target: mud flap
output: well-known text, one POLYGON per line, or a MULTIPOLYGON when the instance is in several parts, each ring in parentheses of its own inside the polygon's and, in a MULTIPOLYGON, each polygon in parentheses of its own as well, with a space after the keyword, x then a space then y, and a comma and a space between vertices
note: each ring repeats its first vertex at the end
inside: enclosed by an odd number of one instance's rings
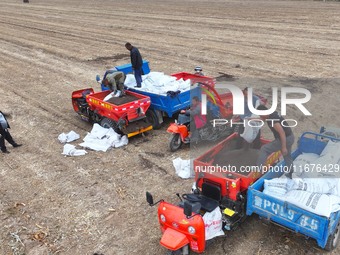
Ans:
POLYGON ((128 137, 131 137, 147 131, 152 130, 152 125, 148 122, 147 118, 143 118, 143 119, 134 122, 130 122, 127 126, 126 128, 122 129, 123 133, 127 134, 128 137))
POLYGON ((156 115, 158 119, 159 124, 162 124, 163 122, 163 116, 161 111, 157 110, 155 110, 156 115))
POLYGON ((150 126, 146 128, 142 128, 137 131, 129 133, 128 134, 128 138, 129 138, 131 137, 147 131, 152 130, 152 126, 150 126))
POLYGON ((187 237, 183 234, 177 231, 170 228, 167 228, 164 232, 160 242, 160 244, 169 250, 175 251, 180 249, 186 245, 189 244, 189 241, 187 237))

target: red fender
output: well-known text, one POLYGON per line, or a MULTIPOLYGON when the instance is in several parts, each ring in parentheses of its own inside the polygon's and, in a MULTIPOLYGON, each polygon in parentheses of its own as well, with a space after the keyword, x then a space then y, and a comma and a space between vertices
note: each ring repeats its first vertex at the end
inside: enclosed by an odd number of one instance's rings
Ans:
POLYGON ((167 130, 167 132, 175 134, 180 134, 181 140, 184 141, 184 139, 188 137, 189 135, 188 129, 186 125, 184 125, 176 123, 171 123, 167 130))
POLYGON ((189 241, 186 235, 175 230, 171 228, 167 228, 164 232, 160 242, 162 244, 161 245, 170 250, 175 251, 179 249, 188 244, 189 244, 189 241))

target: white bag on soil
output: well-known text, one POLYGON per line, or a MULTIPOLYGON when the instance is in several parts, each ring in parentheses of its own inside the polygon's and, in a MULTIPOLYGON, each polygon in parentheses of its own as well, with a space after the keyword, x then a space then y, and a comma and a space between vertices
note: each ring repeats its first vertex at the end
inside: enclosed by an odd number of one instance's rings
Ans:
POLYGON ((107 129, 100 126, 99 124, 95 123, 93 126, 93 128, 90 133, 89 132, 83 140, 85 141, 79 145, 96 151, 101 151, 106 152, 109 148, 114 147, 112 148, 117 148, 128 144, 128 141, 127 136, 122 136, 118 134, 111 128, 107 129))
POLYGON ((180 177, 184 179, 191 178, 193 177, 193 172, 192 174, 190 160, 184 160, 179 157, 173 160, 173 165, 175 168, 176 174, 180 177))
POLYGON ((68 156, 82 156, 86 154, 87 152, 84 150, 83 150, 75 149, 77 148, 73 145, 69 144, 65 144, 63 150, 62 154, 68 156))
POLYGON ((211 212, 206 212, 203 217, 203 219, 205 226, 205 239, 208 240, 218 236, 224 235, 224 233, 222 229, 222 215, 221 211, 219 207, 217 207, 211 212))
POLYGON ((80 138, 80 135, 75 132, 73 130, 68 133, 67 134, 63 133, 58 136, 58 140, 62 143, 71 142, 80 138))

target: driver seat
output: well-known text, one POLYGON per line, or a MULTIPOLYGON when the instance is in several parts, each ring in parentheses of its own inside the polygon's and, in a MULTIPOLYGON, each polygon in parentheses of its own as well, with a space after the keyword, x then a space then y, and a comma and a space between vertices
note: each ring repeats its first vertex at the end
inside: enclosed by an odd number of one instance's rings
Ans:
POLYGON ((202 194, 186 194, 185 199, 191 202, 199 202, 201 205, 201 209, 207 212, 211 212, 216 209, 219 205, 221 198, 221 188, 216 185, 212 184, 208 182, 203 182, 202 185, 202 194))

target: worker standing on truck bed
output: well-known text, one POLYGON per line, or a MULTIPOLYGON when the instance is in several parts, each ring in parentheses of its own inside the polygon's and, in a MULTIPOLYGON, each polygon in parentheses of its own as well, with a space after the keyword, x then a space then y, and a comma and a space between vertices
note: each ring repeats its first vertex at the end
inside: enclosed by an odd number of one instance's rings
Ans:
POLYGON ((8 122, 6 118, 6 114, 5 114, 0 111, 0 148, 3 153, 9 153, 5 145, 5 140, 6 140, 14 147, 20 147, 21 145, 22 144, 17 144, 13 139, 9 131, 8 130, 10 127, 8 122))
POLYGON ((136 80, 136 84, 137 84, 135 87, 141 88, 142 80, 142 68, 143 64, 142 57, 138 49, 130 44, 128 41, 125 45, 126 49, 128 49, 130 52, 131 61, 133 72, 134 70, 134 75, 136 80))
POLYGON ((124 73, 120 71, 115 71, 112 73, 110 73, 106 75, 105 79, 103 79, 102 83, 111 90, 115 95, 118 91, 118 90, 120 91, 120 95, 118 96, 125 96, 124 83, 126 77, 124 73))
MULTIPOLYGON (((282 124, 286 120, 275 111, 269 115, 261 115, 260 117, 262 121, 266 121, 273 134, 275 139, 271 142, 262 146, 260 152, 259 159, 258 157, 257 165, 261 168, 264 166, 267 159, 270 154, 281 150, 282 155, 284 159, 287 170, 285 169, 287 173, 286 176, 292 179, 293 167, 293 160, 291 156, 291 149, 294 142, 294 136, 291 128, 287 126, 283 126, 282 124)), ((266 106, 262 105, 258 105, 257 110, 269 110, 266 106)))

